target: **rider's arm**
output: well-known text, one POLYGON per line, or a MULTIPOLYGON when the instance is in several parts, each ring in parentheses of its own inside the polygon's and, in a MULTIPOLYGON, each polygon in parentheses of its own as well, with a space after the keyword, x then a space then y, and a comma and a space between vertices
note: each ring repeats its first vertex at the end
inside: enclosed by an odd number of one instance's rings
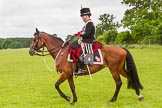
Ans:
POLYGON ((87 24, 84 32, 83 30, 80 34, 81 37, 86 37, 92 35, 94 35, 93 31, 94 32, 95 32, 95 28, 93 24, 93 22, 91 22, 87 23, 87 24))

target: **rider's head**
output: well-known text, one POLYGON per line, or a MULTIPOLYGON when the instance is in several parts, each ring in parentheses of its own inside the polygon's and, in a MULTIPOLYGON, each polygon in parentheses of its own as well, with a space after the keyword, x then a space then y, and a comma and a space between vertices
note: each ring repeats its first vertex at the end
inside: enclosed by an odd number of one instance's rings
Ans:
POLYGON ((84 22, 86 22, 90 19, 91 13, 89 8, 81 8, 80 12, 80 16, 81 16, 84 22))

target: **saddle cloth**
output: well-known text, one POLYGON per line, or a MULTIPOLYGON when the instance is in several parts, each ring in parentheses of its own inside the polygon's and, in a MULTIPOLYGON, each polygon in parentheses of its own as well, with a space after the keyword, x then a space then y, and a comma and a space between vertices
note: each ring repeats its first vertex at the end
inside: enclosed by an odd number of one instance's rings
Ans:
POLYGON ((79 58, 81 56, 85 57, 85 56, 89 54, 93 55, 93 64, 103 64, 103 58, 101 52, 100 48, 101 49, 102 48, 102 44, 99 42, 97 41, 92 44, 90 44, 84 43, 84 46, 80 46, 78 50, 77 51, 73 49, 70 49, 68 52, 68 56, 67 61, 72 62, 77 62, 77 58, 79 58))

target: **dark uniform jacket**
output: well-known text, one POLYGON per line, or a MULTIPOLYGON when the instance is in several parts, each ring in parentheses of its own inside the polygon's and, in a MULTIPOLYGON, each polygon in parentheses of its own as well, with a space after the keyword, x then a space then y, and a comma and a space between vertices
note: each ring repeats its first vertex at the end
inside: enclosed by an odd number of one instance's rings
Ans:
POLYGON ((82 42, 85 43, 90 43, 94 42, 95 38, 95 27, 93 23, 94 22, 88 21, 82 29, 80 36, 81 38, 82 36, 82 42))

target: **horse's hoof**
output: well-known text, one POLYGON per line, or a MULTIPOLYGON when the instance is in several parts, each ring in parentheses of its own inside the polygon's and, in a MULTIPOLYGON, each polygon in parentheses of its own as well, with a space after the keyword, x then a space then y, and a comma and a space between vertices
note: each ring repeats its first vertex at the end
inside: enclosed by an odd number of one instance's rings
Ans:
POLYGON ((111 99, 112 100, 108 101, 108 104, 112 104, 114 101, 115 103, 115 101, 111 99))
POLYGON ((108 101, 108 104, 112 104, 114 102, 108 101))
POLYGON ((143 101, 144 99, 143 95, 142 97, 139 98, 139 101, 143 101))
POLYGON ((110 99, 108 103, 110 104, 116 101, 116 98, 112 98, 111 101, 110 99))
POLYGON ((75 102, 71 102, 70 105, 75 105, 75 102))

